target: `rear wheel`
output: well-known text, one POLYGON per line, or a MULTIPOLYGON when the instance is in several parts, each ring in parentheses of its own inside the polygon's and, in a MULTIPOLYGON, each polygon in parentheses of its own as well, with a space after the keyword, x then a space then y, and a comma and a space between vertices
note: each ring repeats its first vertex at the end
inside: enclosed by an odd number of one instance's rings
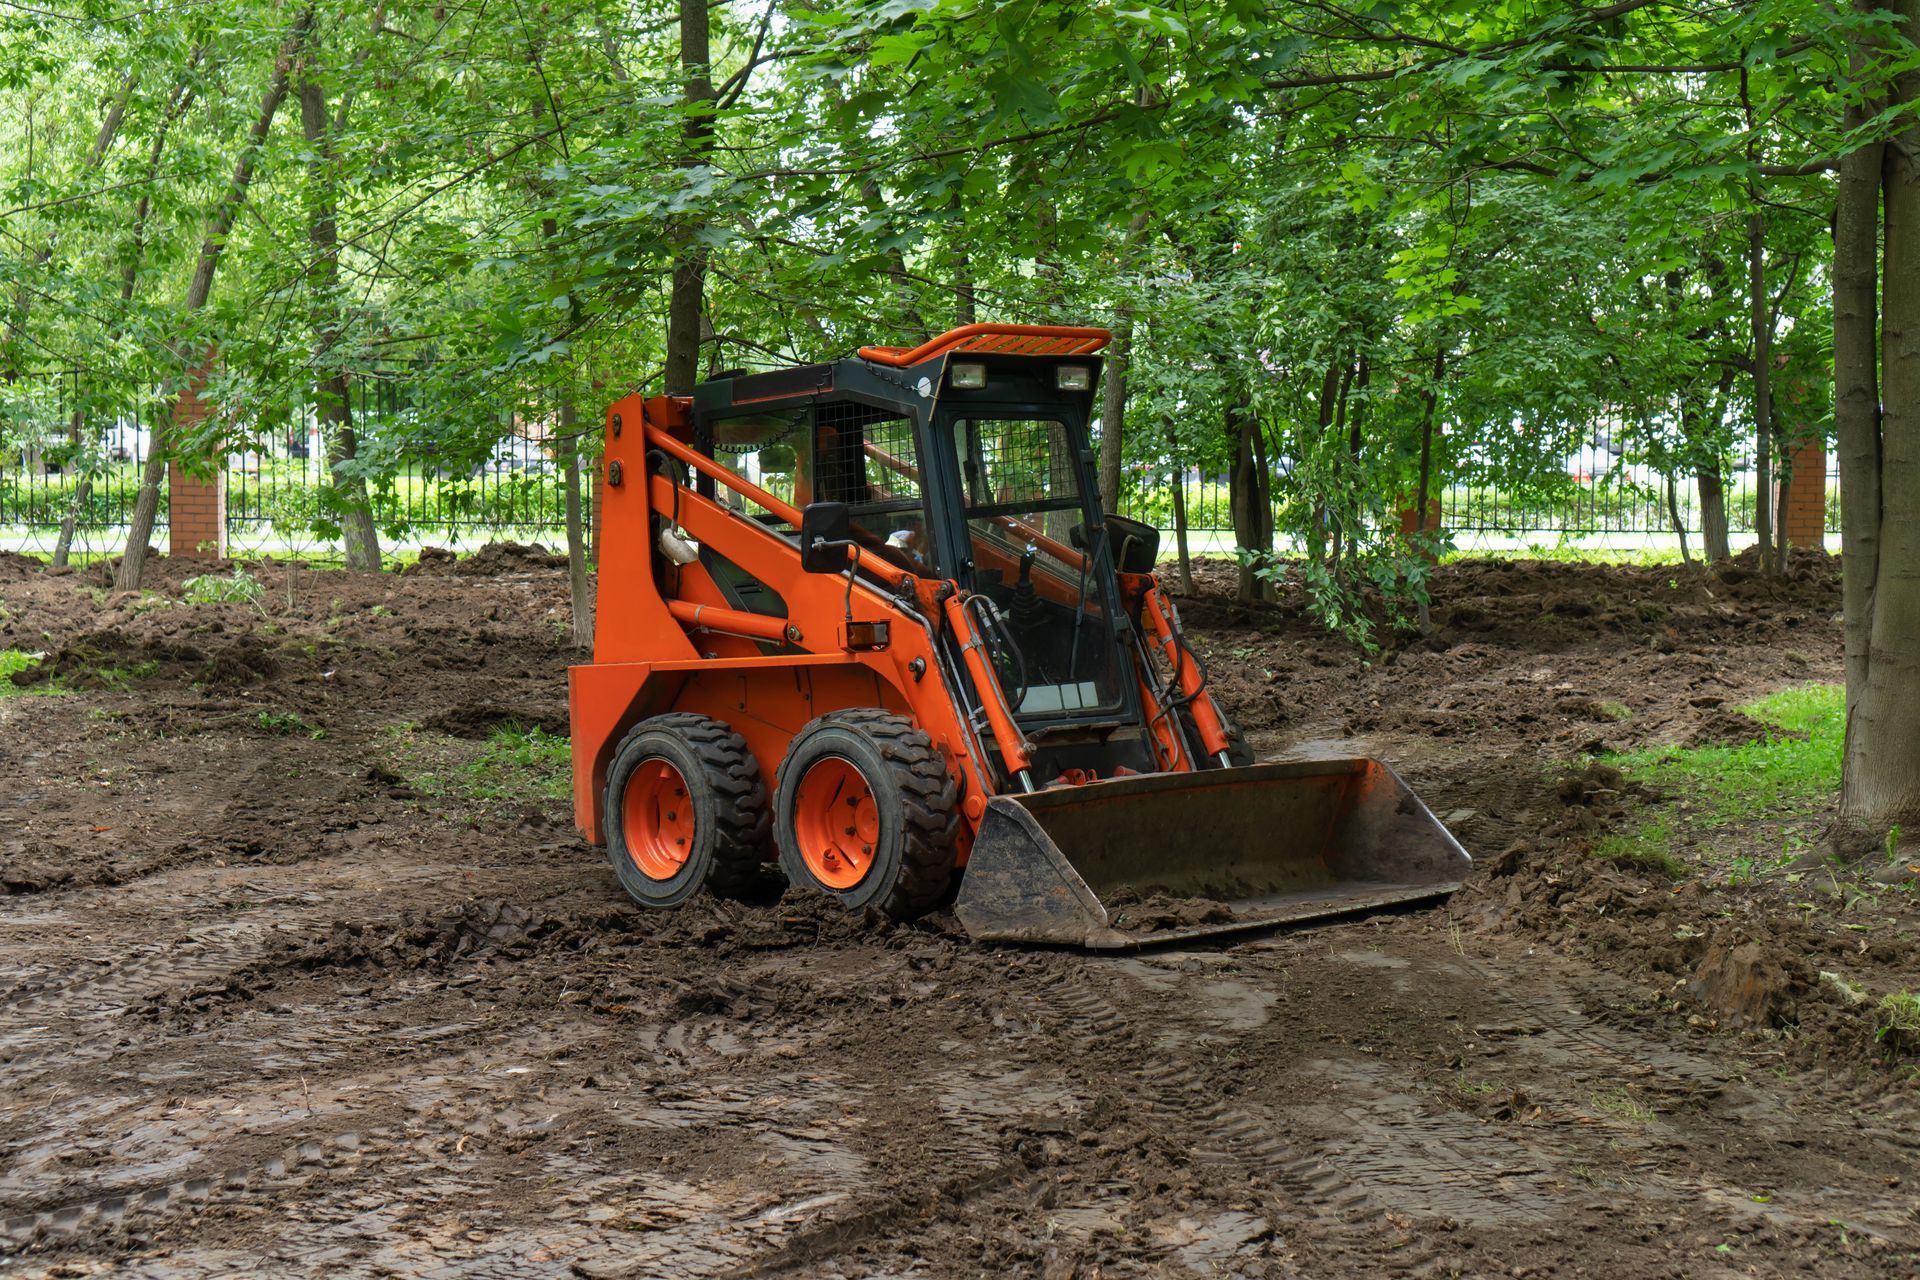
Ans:
POLYGON ((926 734, 904 717, 876 709, 852 709, 818 717, 794 737, 781 766, 775 797, 775 828, 782 867, 790 882, 828 893, 849 908, 875 907, 894 919, 912 918, 939 903, 954 873, 957 789, 943 759, 926 734))
POLYGON ((622 886, 640 904, 652 907, 675 907, 704 887, 724 897, 743 893, 767 857, 770 820, 766 791, 757 763, 742 738, 716 719, 689 713, 674 713, 643 720, 628 733, 616 750, 608 778, 603 819, 610 858, 622 886))

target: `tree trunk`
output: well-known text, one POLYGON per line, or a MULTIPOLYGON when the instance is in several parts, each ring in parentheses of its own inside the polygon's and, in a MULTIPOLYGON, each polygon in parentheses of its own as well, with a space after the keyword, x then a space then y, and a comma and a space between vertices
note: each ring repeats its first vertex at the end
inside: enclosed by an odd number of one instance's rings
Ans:
POLYGON ((1123 303, 1116 310, 1116 320, 1104 374, 1098 477, 1098 485, 1105 510, 1115 512, 1120 509, 1123 472, 1123 427, 1127 394, 1128 367, 1133 330, 1132 307, 1123 303))
MULTIPOLYGON (((78 466, 79 476, 66 513, 62 519, 51 561, 53 567, 66 567, 70 562, 71 548, 80 516, 90 501, 92 490, 92 471, 90 466, 78 466)), ((74 448, 74 464, 80 464, 85 418, 84 409, 76 403, 71 415, 70 440, 74 448)))
POLYGON ((1191 596, 1193 588, 1188 538, 1188 516, 1185 495, 1185 468, 1180 458, 1178 446, 1171 418, 1166 418, 1163 424, 1169 447, 1169 456, 1172 468, 1172 509, 1179 575, 1182 594, 1191 596))
MULTIPOLYGON (((1889 146, 1863 148, 1842 159, 1836 210, 1834 282, 1836 407, 1842 469, 1844 598, 1847 677, 1847 722, 1840 815, 1848 823, 1872 827, 1920 821, 1920 401, 1920 126, 1908 125, 1889 146), (1884 210, 1884 258, 1879 279, 1880 358, 1878 396, 1874 385, 1875 203, 1884 210)), ((1900 0, 1894 10, 1903 17, 1909 37, 1920 36, 1920 0, 1900 0)), ((1910 72, 1897 80, 1897 97, 1907 105, 1920 98, 1920 73, 1910 72)))
POLYGON ((593 601, 582 515, 580 454, 576 410, 573 400, 569 397, 561 402, 559 417, 561 433, 565 441, 565 516, 573 644, 578 650, 591 651, 594 641, 593 601))
MULTIPOLYGON (((1099 485, 1108 510, 1118 511, 1124 463, 1123 445, 1125 410, 1132 342, 1134 333, 1134 308, 1130 301, 1122 301, 1116 305, 1112 342, 1109 348, 1103 390, 1099 468, 1099 485)), ((1148 226, 1149 214, 1142 210, 1130 220, 1124 246, 1130 251, 1148 226)))
MULTIPOLYGON (((1763 574, 1772 572, 1774 545, 1773 432, 1771 335, 1773 326, 1769 296, 1765 280, 1765 222, 1758 179, 1750 176, 1746 184, 1749 208, 1747 249, 1756 453, 1755 527, 1759 545, 1759 558, 1763 574)), ((1738 76, 1748 136, 1746 151, 1751 173, 1758 172, 1760 135, 1750 94, 1749 71, 1744 65, 1738 76)))
MULTIPOLYGON (((672 277, 664 383, 667 395, 690 395, 696 386, 708 251, 695 236, 700 227, 690 223, 679 228, 681 246, 672 277)), ((678 0, 680 58, 683 75, 683 134, 688 148, 682 166, 693 167, 703 163, 711 147, 713 128, 711 109, 716 97, 710 76, 709 0, 678 0)))
MULTIPOLYGON (((125 316, 136 292, 139 272, 142 265, 152 202, 152 186, 157 179, 171 128, 185 112, 194 95, 191 81, 184 76, 169 96, 166 109, 157 123, 145 167, 146 182, 134 205, 131 235, 122 272, 120 298, 121 314, 112 328, 116 338, 125 330, 125 316)), ((68 516, 63 521, 51 562, 56 566, 66 566, 69 562, 78 521, 91 500, 94 475, 90 468, 83 473, 75 491, 68 516)), ((203 49, 196 47, 189 59, 189 70, 200 62, 203 49)))
POLYGON ((1261 452, 1255 449, 1259 432, 1258 419, 1248 406, 1230 402, 1226 419, 1227 432, 1236 439, 1235 455, 1229 478, 1229 498, 1237 545, 1240 551, 1237 598, 1246 602, 1270 597, 1265 581, 1255 571, 1271 552, 1274 532, 1270 505, 1262 500, 1261 452))
POLYGON ((1729 525, 1724 482, 1718 463, 1698 466, 1696 470, 1696 480, 1701 510, 1703 555, 1708 563, 1721 563, 1731 558, 1729 525))
POLYGON ((1772 565, 1774 536, 1773 504, 1772 362, 1770 344, 1772 324, 1764 274, 1764 220, 1757 208, 1748 219, 1748 261, 1753 363, 1752 370, 1756 435, 1755 527, 1763 573, 1772 565))
POLYGON ((354 470, 358 441, 352 420, 349 377, 339 350, 345 333, 338 304, 338 237, 333 135, 324 91, 306 68, 298 89, 304 137, 311 157, 308 163, 309 238, 315 254, 308 281, 313 297, 312 314, 316 411, 327 446, 331 484, 340 510, 346 563, 350 571, 379 572, 382 554, 365 482, 354 470))
MULTIPOLYGON (((303 46, 315 13, 309 7, 297 17, 277 56, 274 70, 256 119, 236 161, 229 186, 206 229, 182 309, 183 316, 190 316, 205 306, 223 248, 252 179, 256 159, 288 88, 291 64, 303 46)), ((166 474, 167 448, 162 423, 155 423, 131 520, 127 545, 115 575, 115 590, 138 590, 158 509, 159 487, 166 474)), ((197 353, 180 352, 182 367, 190 366, 197 353)))
MULTIPOLYGON (((1443 346, 1436 349, 1431 382, 1424 396, 1415 506, 1415 549, 1417 554, 1430 557, 1435 554, 1432 543, 1428 541, 1427 519, 1432 485, 1432 443, 1437 414, 1438 391, 1445 374, 1445 350, 1443 346)), ((1430 593, 1427 586, 1422 585, 1417 600, 1417 618, 1419 630, 1423 635, 1431 631, 1430 593)))
POLYGON ((1665 476, 1665 493, 1668 512, 1673 527, 1678 537, 1684 565, 1690 568, 1692 563, 1686 526, 1681 517, 1677 499, 1677 481, 1671 473, 1665 476))
MULTIPOLYGON (((1345 522, 1342 512, 1336 508, 1334 495, 1329 495, 1324 504, 1329 532, 1329 544, 1326 569, 1337 581, 1344 581, 1341 562, 1344 546, 1345 522)), ((1349 399, 1355 372, 1350 352, 1343 361, 1335 400, 1332 427, 1336 437, 1346 436, 1349 399)), ((1323 419, 1327 415, 1324 404, 1321 411, 1323 419)))

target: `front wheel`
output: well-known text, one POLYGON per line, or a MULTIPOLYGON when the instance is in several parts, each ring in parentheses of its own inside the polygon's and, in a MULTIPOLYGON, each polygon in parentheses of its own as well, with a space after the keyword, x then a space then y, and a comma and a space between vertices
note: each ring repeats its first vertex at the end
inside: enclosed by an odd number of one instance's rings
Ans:
POLYGON ((877 709, 852 709, 814 719, 791 742, 779 771, 774 804, 776 837, 782 867, 790 882, 825 892, 852 910, 872 906, 894 919, 910 919, 940 902, 954 874, 958 790, 944 760, 927 735, 906 718, 877 709))
POLYGON ((704 887, 723 897, 744 892, 767 856, 770 819, 766 791, 757 763, 741 737, 722 722, 692 713, 672 713, 643 720, 628 733, 615 752, 606 790, 604 821, 610 858, 622 886, 634 900, 648 907, 676 907, 704 887))

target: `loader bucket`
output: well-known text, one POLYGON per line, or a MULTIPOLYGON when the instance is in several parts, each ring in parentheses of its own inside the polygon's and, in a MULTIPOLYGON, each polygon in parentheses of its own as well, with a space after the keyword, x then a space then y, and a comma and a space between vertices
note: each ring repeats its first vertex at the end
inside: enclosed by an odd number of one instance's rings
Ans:
POLYGON ((1058 943, 1095 948, 1123 948, 1325 918, 1445 896, 1461 886, 1471 862, 1463 848, 1391 769, 1370 758, 1274 762, 1233 769, 1126 777, 991 799, 982 817, 954 909, 975 940, 1058 943))

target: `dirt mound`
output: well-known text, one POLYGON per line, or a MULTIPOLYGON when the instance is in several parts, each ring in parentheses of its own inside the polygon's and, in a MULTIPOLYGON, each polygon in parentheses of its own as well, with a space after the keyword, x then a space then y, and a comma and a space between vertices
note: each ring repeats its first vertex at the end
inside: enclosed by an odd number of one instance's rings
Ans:
POLYGON ((100 688, 126 684, 170 668, 171 675, 203 668, 210 661, 206 653, 193 645, 165 640, 144 640, 116 631, 92 631, 65 644, 33 666, 16 672, 10 677, 15 684, 24 687, 56 680, 77 687, 100 688))
POLYGON ((493 576, 502 574, 563 569, 568 565, 565 555, 555 555, 540 545, 503 542, 487 544, 470 556, 460 560, 453 566, 452 572, 461 576, 493 576))
POLYGON ((473 740, 485 739, 504 729, 537 729, 556 737, 568 737, 571 723, 563 705, 505 707, 480 703, 464 703, 428 717, 420 722, 423 728, 456 737, 473 740))
POLYGON ((1782 1024, 1789 1017, 1797 1000, 1815 989, 1817 974, 1804 960, 1772 950, 1757 941, 1723 941, 1712 942, 1688 984, 1687 991, 1696 1000, 1719 1013, 1732 1026, 1768 1027, 1782 1024))
POLYGON ((405 570, 408 575, 486 577, 533 572, 546 572, 567 567, 565 555, 555 555, 540 545, 501 542, 487 544, 464 558, 445 548, 427 547, 422 549, 417 563, 405 570))
POLYGON ((1143 932, 1231 922, 1235 917, 1232 910, 1225 903, 1205 898, 1182 898, 1161 894, 1137 895, 1124 892, 1111 897, 1107 902, 1114 927, 1122 930, 1143 932))
POLYGON ((1789 733, 1741 713, 1714 707, 1684 733, 1678 745, 1689 748, 1712 746, 1738 746, 1772 737, 1791 736, 1805 738, 1805 733, 1789 733))
POLYGON ((57 679, 68 686, 86 688, 122 688, 147 679, 169 679, 214 685, 245 685, 271 678, 282 670, 278 658, 257 635, 249 633, 232 636, 204 647, 161 636, 133 636, 121 631, 95 631, 69 642, 34 666, 14 673, 11 678, 16 685, 27 686, 57 679))
POLYGON ((11 551, 0 551, 0 581, 18 581, 41 575, 46 567, 44 563, 33 557, 11 551))

